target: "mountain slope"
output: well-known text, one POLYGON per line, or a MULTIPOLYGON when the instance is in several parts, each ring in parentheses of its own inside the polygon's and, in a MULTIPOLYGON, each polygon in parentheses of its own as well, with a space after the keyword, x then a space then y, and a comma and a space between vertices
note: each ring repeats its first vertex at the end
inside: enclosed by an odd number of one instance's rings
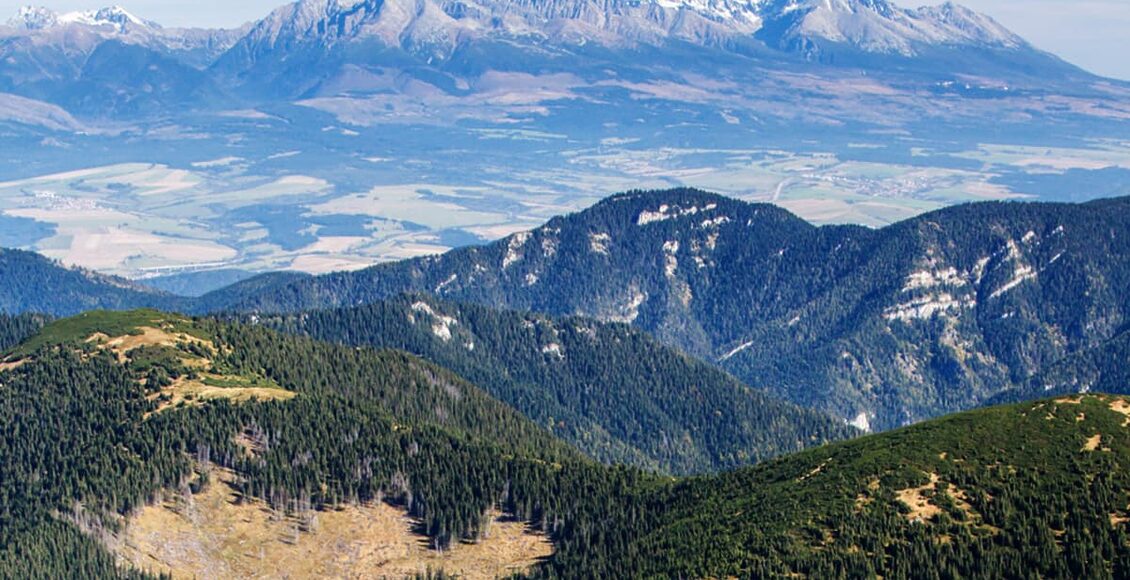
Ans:
POLYGON ((230 486, 238 504, 255 503, 302 531, 312 533, 317 510, 389 502, 419 522, 419 536, 438 548, 483 535, 488 513, 500 507, 548 530, 553 521, 585 503, 561 504, 563 498, 582 494, 574 487, 584 482, 597 498, 611 498, 636 475, 601 469, 515 412, 447 372, 408 355, 328 345, 253 328, 190 320, 150 311, 94 313, 55 322, 11 354, 0 368, 0 424, 10 437, 0 438, 0 493, 6 509, 0 516, 0 568, 3 576, 117 576, 106 549, 131 524, 130 513, 167 494, 185 501, 213 486, 230 486))
POLYGON ((0 312, 16 314, 30 312, 63 316, 96 309, 125 309, 141 307, 152 307, 176 310, 181 303, 181 298, 148 289, 123 279, 97 274, 86 270, 66 268, 37 254, 18 250, 0 249, 0 312))
POLYGON ((833 419, 789 405, 743 385, 717 369, 663 346, 642 332, 623 325, 608 325, 581 318, 554 319, 542 316, 494 310, 482 306, 453 304, 423 296, 403 297, 358 308, 307 312, 292 317, 254 317, 259 324, 328 341, 409 351, 456 372, 588 454, 607 463, 624 463, 677 474, 720 471, 854 435, 857 431, 833 419))
POLYGON ((859 0, 675 1, 614 1, 486 2, 472 4, 447 0, 408 2, 304 0, 279 8, 258 23, 214 64, 214 71, 251 91, 295 98, 365 94, 384 84, 379 78, 394 68, 455 96, 468 90, 455 81, 491 69, 528 71, 536 61, 538 69, 569 71, 585 76, 599 76, 602 65, 663 79, 644 55, 654 52, 665 55, 669 63, 684 71, 708 72, 721 55, 791 62, 818 61, 825 65, 890 71, 928 60, 934 77, 991 69, 1015 81, 1033 78, 1027 70, 1034 66, 1056 78, 1078 77, 1081 71, 1037 50, 987 16, 953 4, 908 11, 884 0, 859 0), (978 53, 979 67, 970 66, 965 53, 978 53), (697 59, 684 53, 687 48, 705 58, 697 59), (515 48, 526 54, 515 58, 515 48))
POLYGON ((0 29, 0 55, 6 64, 0 72, 0 90, 62 106, 70 113, 89 119, 121 118, 135 121, 139 118, 166 115, 172 112, 206 108, 229 102, 210 76, 201 71, 240 38, 242 30, 167 29, 116 6, 94 10, 60 14, 44 8, 24 7, 0 29))
MULTIPOLYGON (((140 577, 122 543, 155 510, 167 511, 167 526, 192 518, 211 531, 227 527, 233 546, 254 537, 262 551, 299 566, 328 561, 339 574, 356 574, 361 560, 343 552, 338 527, 344 513, 398 527, 409 514, 418 524, 412 541, 442 548, 408 568, 431 575, 423 561, 444 565, 465 539, 489 545, 505 523, 490 516, 501 511, 545 532, 555 551, 526 573, 544 578, 621 577, 913 576, 996 577, 1035 574, 1045 578, 1122 577, 1130 572, 1130 399, 1089 395, 974 411, 892 432, 815 449, 728 474, 677 480, 589 463, 483 393, 408 355, 326 345, 257 328, 137 311, 93 314, 52 323, 0 366, 0 427, 17 437, 0 437, 0 575, 140 577)), ((219 556, 209 544, 184 549, 182 538, 161 527, 140 530, 164 541, 143 562, 152 570, 200 569, 195 564, 255 563, 244 547, 219 556)), ((351 523, 350 548, 382 550, 377 542, 393 531, 351 523)))
POLYGON ((232 300, 219 291, 198 303, 259 312, 287 311, 371 302, 406 292, 430 292, 446 298, 559 315, 580 315, 608 321, 629 322, 669 344, 714 361, 749 384, 801 404, 813 406, 863 425, 883 429, 973 406, 1071 354, 1111 338, 1130 315, 1130 298, 1117 289, 1130 287, 1130 247, 1126 242, 1130 197, 1084 204, 976 204, 943 210, 878 230, 855 227, 813 227, 778 207, 740 202, 691 189, 617 195, 584 212, 552 220, 542 227, 487 246, 458 249, 447 254, 274 285, 232 300))
POLYGON ((1093 392, 1117 394, 1130 394, 1130 332, 1123 331, 1110 340, 1072 354, 1046 368, 1023 384, 990 399, 987 404, 1028 400, 1041 397, 1093 392))
POLYGON ((598 544, 570 553, 570 561, 590 575, 605 577, 922 577, 1002 577, 1034 575, 1050 578, 1118 578, 1130 573, 1128 507, 1130 503, 1128 403, 1124 397, 1087 396, 979 410, 893 432, 809 451, 754 468, 716 477, 689 480, 654 494, 647 504, 657 515, 642 525, 627 524, 613 536, 626 538, 620 549, 604 550, 598 544))

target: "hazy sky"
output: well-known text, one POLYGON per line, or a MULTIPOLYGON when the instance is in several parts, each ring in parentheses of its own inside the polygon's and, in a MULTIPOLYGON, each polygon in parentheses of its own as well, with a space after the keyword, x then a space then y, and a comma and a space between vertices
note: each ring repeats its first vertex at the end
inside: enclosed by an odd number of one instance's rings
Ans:
MULTIPOLYGON (((1036 45, 1096 73, 1130 79, 1130 0, 960 0, 966 5, 989 14, 1036 45)), ((139 16, 160 22, 168 26, 235 26, 261 17, 286 0, 38 0, 38 4, 60 11, 85 9, 118 2, 139 16)), ((0 22, 28 0, 0 0, 0 22)), ((921 6, 927 0, 894 0, 906 6, 921 6)))

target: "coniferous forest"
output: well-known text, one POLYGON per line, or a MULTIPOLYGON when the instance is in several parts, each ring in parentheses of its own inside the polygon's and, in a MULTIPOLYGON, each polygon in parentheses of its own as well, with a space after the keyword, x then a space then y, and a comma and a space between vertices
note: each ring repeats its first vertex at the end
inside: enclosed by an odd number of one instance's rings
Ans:
POLYGON ((887 433, 821 447, 724 474, 677 479, 659 473, 598 464, 456 375, 406 353, 328 344, 255 326, 142 312, 96 313, 53 323, 9 353, 0 377, 0 476, 0 577, 133 576, 107 549, 103 540, 121 530, 131 513, 166 489, 200 490, 219 483, 215 469, 231 470, 239 496, 263 501, 283 512, 331 510, 343 504, 383 501, 400 506, 420 522, 419 532, 435 550, 482 534, 486 511, 497 508, 547 533, 555 546, 551 558, 526 572, 535 577, 891 577, 1123 577, 1130 572, 1130 480, 1130 401, 1116 396, 1082 395, 975 411, 887 433), (199 380, 235 390, 251 385, 289 395, 251 400, 170 398, 180 385, 199 380), (149 338, 157 330, 177 341, 126 348, 116 340, 149 338))

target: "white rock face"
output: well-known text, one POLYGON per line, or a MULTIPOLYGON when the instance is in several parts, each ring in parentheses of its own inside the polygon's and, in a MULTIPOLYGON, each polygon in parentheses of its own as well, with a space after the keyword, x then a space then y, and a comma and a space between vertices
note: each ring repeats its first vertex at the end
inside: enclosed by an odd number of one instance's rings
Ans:
POLYGON ((990 297, 995 299, 1014 289, 1024 283, 1037 277, 1037 272, 1031 266, 1025 265, 1017 265, 1013 275, 1013 278, 992 293, 990 297))
POLYGON ((871 433, 871 428, 868 415, 864 412, 859 414, 856 418, 849 422, 849 424, 865 432, 871 433))
MULTIPOLYGON (((411 311, 431 319, 432 324, 431 328, 434 335, 443 341, 448 342, 452 340, 453 336, 452 328, 459 324, 458 320, 452 317, 441 315, 434 311, 432 307, 423 301, 412 304, 411 311)), ((409 321, 416 324, 416 320, 410 315, 409 321)), ((473 345, 468 348, 473 349, 473 345)))
POLYGON ((647 293, 634 286, 629 289, 629 293, 623 303, 619 305, 614 313, 599 317, 610 322, 616 322, 630 324, 634 322, 640 315, 639 309, 648 299, 647 293))
POLYGON ((916 290, 930 289, 949 286, 964 286, 968 283, 958 272, 956 268, 951 267, 939 271, 931 270, 923 270, 912 273, 908 276, 906 284, 903 289, 904 293, 916 290))
POLYGON ((677 256, 680 246, 679 241, 666 241, 663 247, 665 258, 665 276, 669 279, 674 278, 675 275, 678 268, 678 261, 677 256))
POLYGON ((918 320, 927 320, 939 315, 958 314, 964 309, 973 307, 977 304, 973 293, 967 290, 971 278, 978 278, 982 275, 975 270, 983 270, 987 261, 970 273, 960 271, 951 266, 944 266, 932 257, 923 262, 919 269, 909 274, 904 283, 901 293, 908 296, 902 302, 885 310, 884 317, 889 321, 912 322, 918 320))
POLYGON ((886 310, 884 316, 889 321, 897 321, 910 322, 916 320, 927 320, 937 315, 952 312, 959 312, 967 304, 948 293, 939 293, 916 298, 886 310))
POLYGON ((589 235, 590 251, 597 254, 605 255, 609 255, 609 245, 611 241, 611 236, 606 233, 598 233, 589 235))
POLYGON ((728 352, 719 358, 719 362, 723 362, 728 360, 732 358, 738 354, 746 350, 755 344, 753 341, 750 341, 742 344, 728 352))
POLYGON ((564 351, 561 345, 557 343, 551 343, 542 347, 541 351, 543 354, 553 356, 562 359, 566 358, 565 357, 564 351))
POLYGON ((645 226, 654 223, 696 215, 717 209, 717 204, 711 203, 701 207, 693 206, 686 208, 674 207, 667 204, 662 204, 656 211, 644 211, 637 217, 636 224, 639 226, 645 226))
POLYGON ((531 232, 522 232, 512 236, 508 244, 507 252, 503 259, 502 266, 503 270, 506 270, 523 259, 524 255, 522 252, 524 247, 531 238, 531 232))

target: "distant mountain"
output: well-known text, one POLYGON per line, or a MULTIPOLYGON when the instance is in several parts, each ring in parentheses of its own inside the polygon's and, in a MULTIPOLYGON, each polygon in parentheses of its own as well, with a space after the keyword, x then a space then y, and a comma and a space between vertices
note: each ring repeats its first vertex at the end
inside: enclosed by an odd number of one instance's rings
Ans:
MULTIPOLYGON (((909 10, 886 0, 484 0, 302 0, 282 6, 236 30, 186 30, 162 27, 138 11, 110 8, 63 14, 29 8, 0 28, 0 173, 10 177, 0 194, 0 210, 7 212, 47 203, 22 197, 30 187, 129 213, 128 231, 161 240, 100 267, 127 277, 142 277, 149 265, 323 272, 437 251, 517 231, 626 187, 710 186, 745 199, 774 200, 823 223, 885 224, 932 209, 969 200, 1114 196, 1130 175, 1104 143, 1125 143, 1130 132, 1130 84, 1094 75, 1036 48, 990 18, 954 4, 909 10), (154 165, 189 174, 173 183, 124 165, 154 165), (113 181, 86 176, 78 189, 66 177, 77 170, 113 172, 113 181), (184 235, 210 246, 207 252, 170 251, 184 235), (365 203, 391 187, 411 205, 365 203), (192 218, 191 232, 159 225, 192 218), (255 189, 254 203, 242 203, 247 189, 255 189)), ((29 227, 5 245, 53 253, 98 232, 84 222, 74 236, 45 237, 29 227)), ((48 229, 63 219, 54 211, 36 218, 48 229)))
POLYGON ((935 79, 953 80, 955 74, 987 73, 986 65, 1008 82, 1076 80, 1088 76, 1051 56, 1040 52, 990 18, 953 4, 908 11, 884 0, 763 0, 752 2, 733 0, 492 1, 471 4, 458 0, 386 1, 378 0, 304 0, 278 8, 263 19, 237 30, 168 29, 119 7, 60 14, 41 8, 23 7, 0 31, 0 55, 7 63, 0 71, 0 91, 49 102, 90 118, 167 115, 181 109, 212 110, 244 102, 260 104, 317 97, 355 98, 389 91, 419 93, 405 83, 424 83, 454 98, 477 92, 474 79, 491 71, 533 74, 556 72, 576 74, 595 84, 612 70, 623 77, 670 81, 671 71, 655 67, 659 61, 686 74, 734 74, 741 59, 772 68, 808 61, 830 66, 885 70, 929 70, 935 79), (121 82, 104 79, 86 63, 104 44, 130 46, 121 82), (116 91, 119 100, 138 101, 131 107, 91 104, 102 91, 116 91), (141 59, 145 67, 131 69, 127 62, 141 59), (94 91, 90 100, 78 97, 82 91, 94 91))
POLYGON ((76 55, 87 53, 102 42, 112 41, 143 46, 177 55, 190 62, 207 63, 226 50, 240 38, 245 30, 165 28, 158 23, 139 17, 118 5, 94 10, 58 13, 46 8, 25 6, 6 22, 8 30, 0 33, 0 37, 12 44, 36 45, 46 47, 60 44, 64 52, 76 55))
MULTIPOLYGON (((489 2, 470 4, 456 0, 426 0, 413 4, 379 1, 304 0, 278 9, 258 23, 215 64, 216 71, 250 85, 257 92, 268 91, 293 98, 374 92, 388 83, 378 78, 394 68, 432 84, 445 75, 449 83, 461 76, 489 70, 560 70, 594 76, 603 67, 643 70, 652 69, 650 53, 668 54, 674 65, 686 71, 714 69, 713 58, 698 63, 679 46, 758 58, 797 58, 841 66, 880 67, 879 63, 929 58, 936 73, 951 74, 964 67, 962 51, 985 51, 1004 68, 1037 55, 1060 75, 1071 69, 1044 55, 988 17, 953 4, 908 11, 884 0, 770 0, 751 2, 732 0, 678 1, 656 0, 554 0, 546 2, 489 2)), ((462 89, 454 85, 443 89, 458 94, 462 89)))
POLYGON ((236 269, 224 269, 198 272, 191 272, 172 274, 137 280, 137 284, 172 294, 189 297, 198 297, 213 291, 228 287, 253 277, 254 273, 236 269))
POLYGON ((96 309, 125 309, 141 307, 155 307, 176 310, 183 304, 180 298, 137 285, 129 281, 80 269, 68 268, 31 252, 0 249, 0 313, 35 313, 65 316, 96 309))
POLYGON ((143 19, 119 7, 59 14, 44 8, 24 7, 0 29, 0 57, 5 61, 0 70, 0 91, 63 106, 69 113, 92 119, 162 115, 179 108, 204 108, 224 101, 223 94, 213 80, 201 70, 238 40, 242 32, 235 30, 167 29, 154 22, 143 19))
POLYGON ((743 385, 718 369, 664 346, 642 332, 624 325, 599 323, 581 318, 555 319, 539 315, 494 310, 481 306, 452 304, 424 296, 406 297, 350 309, 306 312, 295 316, 251 318, 261 325, 346 344, 405 350, 458 373, 584 452, 607 463, 623 463, 676 474, 712 472, 759 462, 768 458, 855 435, 858 431, 821 414, 801 409, 743 385))
POLYGON ((1130 394, 1130 332, 1124 331, 1114 337, 1095 346, 1072 354, 1046 368, 1019 386, 989 399, 985 404, 997 404, 1034 399, 1042 397, 1080 393, 1091 393, 1130 394))
POLYGON ((746 382, 803 405, 819 408, 866 427, 885 429, 972 406, 1040 372, 1061 359, 1112 338, 1130 317, 1130 297, 1119 289, 1130 287, 1130 248, 1123 233, 1130 230, 1130 197, 1079 205, 1002 203, 975 204, 939 211, 878 230, 847 226, 817 228, 775 206, 749 204, 690 189, 618 195, 578 214, 555 219, 540 228, 485 246, 456 250, 446 254, 268 286, 234 300, 219 291, 199 303, 260 312, 293 311, 372 302, 407 292, 429 292, 447 298, 552 314, 628 322, 687 352, 713 360, 746 382))

